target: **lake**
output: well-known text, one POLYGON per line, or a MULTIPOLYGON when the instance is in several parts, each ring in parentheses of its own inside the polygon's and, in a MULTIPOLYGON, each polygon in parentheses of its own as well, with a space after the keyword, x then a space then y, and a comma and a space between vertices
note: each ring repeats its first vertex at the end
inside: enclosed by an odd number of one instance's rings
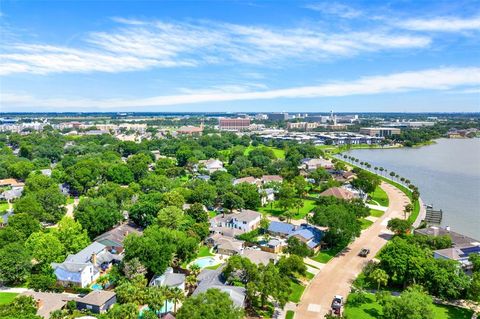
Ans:
POLYGON ((450 226, 452 230, 480 240, 480 138, 473 139, 438 139, 435 144, 418 148, 378 149, 369 149, 353 150, 345 153, 363 161, 367 161, 373 166, 383 167, 389 171, 392 171, 410 180, 414 185, 418 186, 421 196, 425 204, 432 204, 434 208, 443 210, 443 218, 442 225, 450 226))

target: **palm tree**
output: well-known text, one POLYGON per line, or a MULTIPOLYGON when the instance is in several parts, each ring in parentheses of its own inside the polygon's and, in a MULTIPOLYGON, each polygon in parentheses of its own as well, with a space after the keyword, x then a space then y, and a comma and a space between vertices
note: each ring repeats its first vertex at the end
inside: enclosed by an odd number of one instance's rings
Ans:
POLYGON ((172 292, 170 287, 166 286, 161 286, 161 288, 165 301, 165 310, 167 313, 168 309, 168 302, 172 297, 172 292))
POLYGON ((392 179, 394 178, 396 174, 394 173, 396 172, 391 171, 389 175, 390 175, 392 179))
POLYGON ((400 180, 402 183, 405 182, 405 178, 403 177, 401 177, 400 180))
POLYGON ((171 300, 173 301, 174 305, 174 313, 176 313, 177 307, 177 303, 182 301, 185 299, 185 295, 183 291, 179 288, 177 287, 175 287, 171 289, 171 300))
POLYGON ((159 312, 165 304, 166 303, 165 288, 167 288, 163 286, 161 287, 155 286, 153 286, 148 288, 148 297, 147 302, 149 309, 155 312, 159 312))
POLYGON ((375 270, 370 274, 371 279, 377 283, 377 290, 380 290, 380 286, 383 285, 387 285, 389 277, 387 273, 382 269, 379 268, 375 270))
POLYGON ((201 270, 200 266, 194 263, 190 266, 190 274, 191 274, 195 277, 197 277, 201 270))
POLYGON ((195 287, 197 283, 197 279, 196 276, 192 275, 186 276, 185 283, 187 287, 188 291, 192 291, 194 287, 195 287))

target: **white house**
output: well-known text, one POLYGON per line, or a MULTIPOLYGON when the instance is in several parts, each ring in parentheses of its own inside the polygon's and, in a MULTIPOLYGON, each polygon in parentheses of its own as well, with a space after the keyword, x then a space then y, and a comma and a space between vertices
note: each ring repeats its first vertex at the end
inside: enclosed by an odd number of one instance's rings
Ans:
POLYGON ((218 215, 210 220, 211 228, 222 227, 237 229, 247 232, 251 231, 259 227, 261 218, 261 213, 255 211, 249 210, 244 210, 233 214, 228 214, 224 216, 218 215))
POLYGON ((225 171, 224 167, 223 166, 223 162, 219 160, 215 159, 211 159, 207 160, 203 160, 199 161, 199 167, 203 167, 206 170, 211 174, 217 171, 225 171))
POLYGON ((107 246, 98 242, 94 242, 76 254, 67 256, 64 262, 51 264, 58 282, 63 285, 67 285, 71 284, 82 287, 86 287, 96 280, 100 275, 101 271, 108 269, 113 262, 117 260, 122 260, 121 256, 113 254, 107 250, 107 246))
POLYGON ((183 291, 185 291, 185 274, 175 273, 174 273, 172 268, 168 267, 165 272, 161 275, 159 276, 155 276, 151 281, 149 285, 152 286, 166 286, 172 288, 178 288, 182 290, 183 291))

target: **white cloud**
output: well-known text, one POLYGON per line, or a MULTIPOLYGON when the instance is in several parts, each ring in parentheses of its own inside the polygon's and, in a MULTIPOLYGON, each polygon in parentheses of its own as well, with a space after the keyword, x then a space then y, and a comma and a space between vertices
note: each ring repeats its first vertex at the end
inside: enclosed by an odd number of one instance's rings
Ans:
POLYGON ((342 18, 350 19, 358 17, 362 15, 361 11, 340 3, 330 2, 325 2, 323 3, 318 3, 306 5, 305 8, 321 12, 321 13, 326 14, 338 16, 342 18))
POLYGON ((353 32, 329 32, 317 26, 300 28, 282 29, 211 22, 183 23, 167 23, 159 21, 143 21, 130 19, 114 18, 121 25, 114 30, 101 32, 90 32, 76 48, 46 44, 14 43, 3 42, 0 57, 0 74, 26 73, 41 74, 68 72, 119 72, 157 68, 194 66, 229 62, 262 65, 279 65, 287 59, 290 65, 295 62, 314 61, 350 57, 369 52, 428 47, 431 41, 428 37, 382 30, 357 31, 353 32))
POLYGON ((1 94, 0 99, 1 104, 10 107, 34 106, 46 108, 67 107, 75 109, 95 108, 102 109, 135 109, 139 107, 156 107, 187 104, 250 100, 260 100, 290 98, 309 98, 336 97, 356 95, 369 95, 411 91, 418 90, 447 90, 469 86, 476 86, 480 84, 480 68, 476 67, 466 68, 443 68, 397 73, 387 75, 363 77, 353 81, 336 82, 313 86, 296 87, 280 89, 260 90, 230 89, 224 87, 200 91, 191 91, 185 94, 171 95, 134 99, 105 99, 101 100, 83 99, 39 99, 31 97, 1 94))
POLYGON ((405 29, 419 31, 449 32, 454 32, 476 30, 480 30, 480 15, 475 17, 468 18, 450 17, 444 17, 413 19, 409 19, 402 21, 398 21, 394 24, 405 29))

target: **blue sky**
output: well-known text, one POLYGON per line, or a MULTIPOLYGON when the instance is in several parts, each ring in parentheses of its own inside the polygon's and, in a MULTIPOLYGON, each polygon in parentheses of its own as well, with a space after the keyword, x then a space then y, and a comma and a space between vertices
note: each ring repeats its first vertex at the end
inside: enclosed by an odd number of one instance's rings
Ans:
POLYGON ((370 111, 415 112, 480 111, 480 1, 359 1, 345 2, 323 1, 103 1, 4 1, 0 5, 0 111, 227 111, 354 112, 370 111))

